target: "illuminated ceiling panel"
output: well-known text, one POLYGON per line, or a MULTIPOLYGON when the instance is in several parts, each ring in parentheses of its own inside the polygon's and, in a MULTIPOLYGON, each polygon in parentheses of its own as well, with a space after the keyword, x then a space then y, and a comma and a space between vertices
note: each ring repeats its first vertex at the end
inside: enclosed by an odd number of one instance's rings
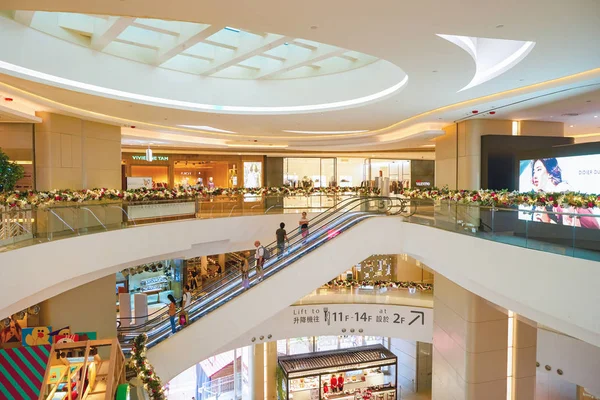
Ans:
POLYGON ((152 19, 55 12, 7 11, 0 15, 55 37, 123 58, 182 72, 206 76, 243 79, 290 79, 339 73, 362 67, 379 60, 372 56, 308 40, 261 32, 253 32, 234 27, 152 19))

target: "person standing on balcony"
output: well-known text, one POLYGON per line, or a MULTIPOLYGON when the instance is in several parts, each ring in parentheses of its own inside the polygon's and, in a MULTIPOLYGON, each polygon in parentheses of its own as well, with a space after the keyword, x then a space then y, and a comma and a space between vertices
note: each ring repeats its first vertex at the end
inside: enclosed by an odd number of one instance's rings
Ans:
POLYGON ((299 221, 299 226, 301 234, 303 239, 308 235, 309 231, 309 221, 307 217, 307 213, 302 211, 301 218, 299 221))
POLYGON ((172 294, 168 295, 169 302, 170 300, 168 314, 169 316, 172 333, 175 334, 176 332, 176 321, 175 323, 176 315, 176 301, 172 294))
POLYGON ((287 233, 285 229, 285 223, 281 222, 280 224, 280 228, 276 230, 276 237, 278 253, 278 259, 282 257, 285 250, 285 242, 288 241, 287 233))
POLYGON ((256 248, 255 258, 256 262, 256 273, 259 281, 263 280, 263 268, 265 261, 265 250, 264 246, 261 245, 260 241, 256 240, 254 244, 256 248))

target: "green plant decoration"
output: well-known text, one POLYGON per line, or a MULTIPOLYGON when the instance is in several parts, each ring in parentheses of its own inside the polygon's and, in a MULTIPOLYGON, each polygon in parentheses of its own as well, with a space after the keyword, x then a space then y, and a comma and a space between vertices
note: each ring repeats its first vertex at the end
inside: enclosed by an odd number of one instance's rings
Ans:
POLYGON ((24 174, 24 169, 22 166, 10 161, 8 156, 0 149, 0 192, 6 191, 7 192, 13 190, 16 183, 19 179, 23 178, 24 174))
POLYGON ((147 390, 151 400, 164 400, 166 399, 161 381, 154 371, 154 369, 146 359, 146 346, 147 338, 146 334, 141 334, 134 339, 134 343, 131 351, 130 366, 136 371, 138 376, 144 384, 144 388, 147 390))

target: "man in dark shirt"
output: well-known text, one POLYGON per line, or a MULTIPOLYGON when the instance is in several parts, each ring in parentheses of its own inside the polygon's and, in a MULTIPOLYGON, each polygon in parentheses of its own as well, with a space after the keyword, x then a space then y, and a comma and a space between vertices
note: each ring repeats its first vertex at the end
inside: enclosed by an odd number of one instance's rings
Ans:
POLYGON ((285 225, 282 221, 282 223, 280 223, 280 227, 276 232, 277 243, 278 253, 278 258, 279 258, 283 255, 285 248, 285 243, 288 239, 287 237, 287 233, 285 229, 285 225))

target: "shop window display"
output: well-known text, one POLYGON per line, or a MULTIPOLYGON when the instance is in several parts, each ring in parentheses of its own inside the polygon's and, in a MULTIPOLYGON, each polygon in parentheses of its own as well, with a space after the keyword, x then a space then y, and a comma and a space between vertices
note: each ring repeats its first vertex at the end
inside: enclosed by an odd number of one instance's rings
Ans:
POLYGON ((244 188, 257 188, 262 187, 262 162, 244 162, 244 188))
POLYGON ((339 346, 339 336, 321 336, 315 338, 316 347, 316 351, 338 350, 339 346))
POLYGON ((313 342, 313 337, 301 337, 289 339, 289 355, 308 353, 314 351, 312 346, 313 342))
POLYGON ((396 269, 396 257, 393 255, 373 255, 355 266, 356 268, 359 280, 387 281, 394 280, 394 276, 396 269))
POLYGON ((341 336, 340 339, 340 349, 344 349, 349 348, 358 347, 363 345, 363 337, 361 336, 341 336))
POLYGON ((396 367, 397 359, 395 355, 380 344, 367 346, 344 350, 338 350, 292 356, 279 357, 278 392, 280 399, 308 400, 327 399, 353 400, 358 399, 373 400, 396 400, 397 390, 395 383, 397 379, 396 367))

